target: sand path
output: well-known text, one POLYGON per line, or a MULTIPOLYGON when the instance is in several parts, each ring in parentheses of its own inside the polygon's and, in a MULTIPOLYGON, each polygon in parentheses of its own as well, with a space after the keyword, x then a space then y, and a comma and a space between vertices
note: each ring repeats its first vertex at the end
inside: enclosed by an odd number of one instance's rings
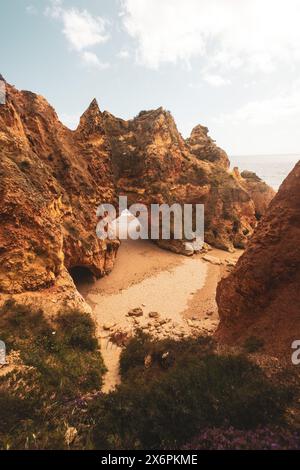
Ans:
MULTIPOLYGON (((97 326, 97 331, 105 364, 108 370, 103 388, 104 393, 112 390, 119 382, 119 360, 121 349, 110 341, 111 334, 117 331, 130 334, 138 327, 148 332, 155 337, 159 338, 174 337, 172 338, 185 337, 201 332, 212 333, 218 325, 218 319, 215 299, 215 290, 222 271, 222 267, 213 265, 202 260, 200 255, 189 258, 162 250, 150 242, 141 240, 135 241, 129 240, 122 242, 114 269, 110 275, 93 283, 83 282, 78 285, 79 290, 93 309, 97 326), (127 315, 130 310, 139 307, 143 310, 143 316, 136 318, 127 315), (149 312, 159 312, 159 319, 149 317, 149 312)), ((216 254, 224 256, 221 252, 216 254)))

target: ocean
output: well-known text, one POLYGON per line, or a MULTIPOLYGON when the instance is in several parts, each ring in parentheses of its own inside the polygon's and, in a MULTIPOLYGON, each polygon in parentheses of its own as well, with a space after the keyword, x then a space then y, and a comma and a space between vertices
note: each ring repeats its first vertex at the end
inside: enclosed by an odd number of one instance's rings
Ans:
POLYGON ((277 190, 286 177, 300 159, 300 154, 298 155, 271 155, 237 156, 230 156, 231 166, 232 168, 237 166, 241 172, 245 170, 253 171, 261 178, 272 187, 277 190))

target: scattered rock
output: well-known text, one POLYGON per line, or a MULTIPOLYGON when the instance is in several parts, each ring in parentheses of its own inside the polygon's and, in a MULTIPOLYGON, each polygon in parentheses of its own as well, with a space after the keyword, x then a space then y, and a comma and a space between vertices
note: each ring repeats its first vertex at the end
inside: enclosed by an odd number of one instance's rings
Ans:
POLYGON ((116 323, 107 323, 103 325, 103 329, 106 331, 108 331, 112 329, 116 326, 116 323))
POLYGON ((203 260, 208 262, 214 265, 222 265, 222 261, 218 258, 210 255, 206 255, 202 257, 203 260))
POLYGON ((154 318, 155 319, 159 318, 159 316, 160 316, 158 312, 151 312, 148 314, 150 318, 154 318))
POLYGON ((187 242, 184 245, 184 254, 188 256, 192 256, 194 253, 195 252, 194 248, 193 243, 187 242))
POLYGON ((207 243, 205 241, 202 246, 201 253, 206 253, 210 251, 212 251, 213 248, 207 243))
POLYGON ((133 317, 139 317, 143 316, 143 312, 142 308, 138 307, 138 308, 131 309, 128 313, 128 316, 133 317))
POLYGON ((226 259, 225 261, 227 265, 227 266, 232 267, 234 267, 236 265, 237 261, 233 259, 226 259))
POLYGON ((125 347, 128 343, 131 337, 131 334, 127 331, 115 331, 110 337, 111 342, 118 346, 119 347, 125 347))

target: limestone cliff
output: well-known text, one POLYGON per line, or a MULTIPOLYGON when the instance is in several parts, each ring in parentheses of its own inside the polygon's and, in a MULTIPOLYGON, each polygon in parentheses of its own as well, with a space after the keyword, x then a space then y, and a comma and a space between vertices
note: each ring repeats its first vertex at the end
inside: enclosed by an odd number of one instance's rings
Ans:
POLYGON ((95 102, 84 115, 77 131, 72 132, 60 123, 54 110, 43 97, 24 91, 17 91, 14 87, 7 85, 6 105, 0 105, 0 146, 1 150, 0 171, 0 212, 1 216, 0 235, 0 291, 5 292, 21 292, 25 290, 35 290, 53 285, 57 277, 64 269, 79 265, 88 267, 95 275, 103 275, 111 269, 119 242, 100 242, 95 235, 97 205, 108 199, 113 200, 116 196, 111 167, 109 144, 100 124, 101 115, 95 102))
POLYGON ((238 169, 234 168, 233 172, 234 172, 236 178, 239 180, 240 184, 244 187, 251 197, 253 201, 255 206, 256 218, 259 220, 263 215, 266 211, 271 201, 274 197, 276 193, 273 189, 269 186, 259 177, 253 172, 245 170, 240 174, 238 169))
POLYGON ((208 128, 201 125, 197 125, 192 131, 190 136, 186 141, 192 154, 195 155, 198 159, 218 164, 226 169, 228 169, 230 165, 229 159, 226 153, 221 149, 215 145, 213 139, 208 136, 208 128))
MULTIPOLYGON (((119 244, 119 240, 101 241, 96 237, 96 207, 103 202, 115 203, 119 194, 127 195, 130 203, 203 203, 205 207, 205 233, 206 241, 220 248, 231 250, 235 247, 244 247, 256 224, 256 210, 254 201, 255 185, 250 187, 241 176, 228 170, 229 162, 226 153, 217 147, 204 126, 197 126, 186 141, 182 138, 170 113, 161 109, 141 112, 136 118, 126 121, 117 118, 106 112, 102 113, 94 99, 81 118, 77 131, 70 131, 60 122, 54 110, 43 97, 27 91, 19 91, 7 84, 7 103, 0 106, 0 214, 1 218, 0 235, 0 292, 19 293, 57 286, 59 278, 66 279, 67 271, 76 266, 86 267, 96 276, 102 276, 112 269, 119 244)), ((180 241, 160 241, 159 245, 183 253, 186 249, 180 241)))
MULTIPOLYGON (((106 111, 103 116, 107 133, 111 143, 113 167, 119 191, 128 196, 130 203, 141 202, 148 204, 153 202, 168 203, 201 203, 205 205, 205 237, 207 242, 222 249, 231 250, 235 247, 244 247, 256 224, 255 205, 245 186, 237 176, 228 170, 229 162, 226 153, 217 147, 207 133, 207 129, 198 125, 192 132, 191 138, 186 141, 182 138, 170 113, 160 108, 152 111, 143 111, 134 120, 126 121, 116 118, 106 111)), ((175 251, 184 252, 183 245, 176 241, 167 241, 159 240, 159 244, 175 251)))
POLYGON ((221 321, 218 336, 224 340, 233 343, 241 343, 249 336, 253 335, 264 339, 266 347, 271 351, 280 352, 290 359, 292 341, 300 339, 300 298, 299 294, 300 278, 300 161, 280 187, 279 191, 272 201, 266 214, 260 222, 244 254, 240 259, 232 273, 220 282, 217 292, 217 299, 221 321))

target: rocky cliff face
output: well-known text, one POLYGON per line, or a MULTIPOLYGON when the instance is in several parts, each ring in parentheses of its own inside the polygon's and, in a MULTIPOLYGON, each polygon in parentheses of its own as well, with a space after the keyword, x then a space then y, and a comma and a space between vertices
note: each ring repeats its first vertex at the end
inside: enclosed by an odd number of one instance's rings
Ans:
MULTIPOLYGON (((103 117, 107 134, 111 143, 114 172, 120 193, 127 195, 130 203, 140 202, 150 204, 155 202, 171 204, 175 202, 186 203, 201 203, 205 205, 205 237, 207 242, 222 249, 231 250, 235 247, 244 247, 256 224, 255 205, 247 189, 243 179, 228 171, 229 161, 225 152, 217 147, 208 135, 207 129, 201 126, 196 126, 187 142, 182 138, 170 113, 160 108, 154 111, 142 112, 132 121, 124 121, 115 117, 108 113, 104 113, 103 117)), ((160 240, 158 244, 178 252, 184 252, 184 245, 176 241, 166 241, 160 240)))
POLYGON ((0 146, 1 150, 0 171, 0 212, 1 216, 0 237, 0 291, 5 292, 21 292, 25 290, 35 290, 50 286, 64 269, 79 265, 88 267, 95 275, 103 275, 111 269, 119 242, 100 242, 95 235, 97 205, 108 199, 113 200, 116 196, 113 180, 110 156, 109 143, 101 127, 101 115, 95 101, 83 116, 79 127, 76 132, 70 131, 60 123, 54 111, 44 98, 29 92, 20 92, 7 84, 7 97, 6 104, 0 106, 0 146))
MULTIPOLYGON (((0 106, 0 147, 1 151, 0 170, 0 213, 1 217, 0 236, 0 292, 18 293, 56 286, 59 276, 67 276, 67 270, 77 266, 86 267, 96 276, 104 275, 112 269, 119 244, 119 240, 101 241, 96 238, 95 229, 97 223, 96 208, 102 202, 115 203, 119 194, 127 195, 130 203, 141 202, 148 205, 152 203, 203 203, 205 207, 205 231, 206 241, 218 247, 229 250, 245 245, 256 224, 255 192, 256 184, 250 187, 241 176, 228 171, 229 162, 226 153, 217 147, 204 127, 196 126, 187 142, 182 138, 170 113, 160 108, 154 111, 142 112, 134 120, 126 121, 116 118, 107 112, 101 113, 95 99, 83 115, 76 131, 71 131, 61 124, 54 110, 43 97, 24 91, 19 91, 7 84, 7 103, 0 106)), ((162 246, 178 252, 186 252, 181 242, 173 241, 159 241, 162 246)))
POLYGON ((281 186, 277 194, 271 203, 267 212, 261 221, 244 254, 240 259, 232 274, 220 282, 217 292, 217 299, 221 321, 218 336, 227 342, 240 343, 252 335, 264 339, 267 348, 273 351, 282 353, 290 359, 292 342, 300 337, 300 298, 299 294, 300 278, 300 161, 281 186))
POLYGON ((226 169, 228 169, 230 165, 229 159, 227 155, 223 150, 216 146, 213 140, 208 135, 208 128, 201 125, 197 125, 192 131, 190 137, 186 141, 189 147, 190 152, 194 155, 200 160, 202 160, 218 164, 226 169))
POLYGON ((253 172, 249 171, 244 171, 240 174, 238 169, 234 167, 233 172, 240 183, 245 189, 251 197, 253 201, 255 206, 255 210, 256 218, 259 220, 265 213, 271 201, 275 195, 275 191, 253 172))

